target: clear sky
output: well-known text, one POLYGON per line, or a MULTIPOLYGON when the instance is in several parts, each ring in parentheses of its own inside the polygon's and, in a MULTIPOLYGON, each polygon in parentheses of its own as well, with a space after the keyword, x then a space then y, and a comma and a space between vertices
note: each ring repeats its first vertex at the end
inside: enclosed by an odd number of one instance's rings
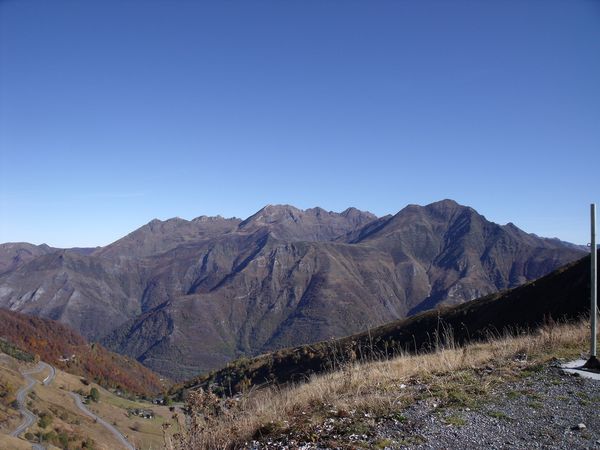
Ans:
POLYGON ((91 246, 107 244, 152 219, 177 216, 189 219, 201 215, 248 216, 266 204, 287 203, 302 208, 317 206, 339 211, 351 205, 382 215, 396 212, 409 203, 425 204, 448 197, 470 206, 497 223, 513 222, 526 231, 579 243, 589 242, 589 202, 600 202, 598 171, 600 160, 600 2, 565 0, 264 1, 117 1, 0 0, 0 242, 23 241, 61 246, 91 246))

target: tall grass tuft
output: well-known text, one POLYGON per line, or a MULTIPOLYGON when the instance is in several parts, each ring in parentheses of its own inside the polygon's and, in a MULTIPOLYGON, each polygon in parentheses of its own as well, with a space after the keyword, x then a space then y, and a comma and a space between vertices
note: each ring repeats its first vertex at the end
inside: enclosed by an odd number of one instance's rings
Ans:
POLYGON ((429 395, 433 395, 450 404, 469 406, 474 397, 486 392, 494 381, 493 377, 484 382, 474 376, 474 371, 493 366, 500 372, 516 365, 544 363, 554 357, 574 357, 585 349, 587 344, 588 325, 585 319, 575 323, 549 323, 535 331, 511 330, 489 333, 486 340, 461 346, 456 343, 452 329, 441 324, 432 336, 431 353, 411 354, 396 350, 392 359, 363 348, 354 359, 334 358, 342 354, 341 349, 332 351, 331 372, 311 376, 306 382, 282 387, 273 386, 251 391, 234 399, 222 399, 209 392, 197 391, 189 395, 187 428, 167 448, 177 450, 206 449, 232 449, 244 447, 249 441, 286 430, 300 414, 319 416, 325 404, 327 409, 340 412, 354 410, 383 415, 398 411, 415 400, 414 390, 400 388, 411 383, 422 383, 429 395))

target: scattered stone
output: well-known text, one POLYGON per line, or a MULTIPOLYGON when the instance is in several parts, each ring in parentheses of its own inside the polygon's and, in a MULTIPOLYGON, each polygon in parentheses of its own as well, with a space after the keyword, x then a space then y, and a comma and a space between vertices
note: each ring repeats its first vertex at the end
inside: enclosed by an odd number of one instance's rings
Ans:
POLYGON ((448 407, 436 397, 428 397, 426 389, 420 389, 420 384, 409 382, 405 389, 421 394, 422 398, 404 407, 400 405, 396 416, 381 418, 374 412, 367 419, 361 414, 360 428, 349 418, 340 418, 311 425, 310 431, 303 430, 302 434, 283 436, 273 440, 258 442, 246 448, 250 450, 320 450, 350 448, 380 448, 422 450, 465 448, 476 450, 506 449, 519 450, 543 449, 548 450, 567 450, 600 447, 600 414, 598 408, 600 398, 598 382, 584 378, 573 379, 561 371, 555 370, 549 363, 545 368, 530 375, 491 387, 489 395, 475 398, 480 406, 448 407), (448 426, 448 419, 456 421, 457 426, 448 426), (365 427, 369 429, 367 434, 361 430, 365 427), (532 409, 532 401, 539 405, 532 409), (574 418, 582 422, 575 425, 574 418), (593 399, 586 403, 581 399, 593 399))

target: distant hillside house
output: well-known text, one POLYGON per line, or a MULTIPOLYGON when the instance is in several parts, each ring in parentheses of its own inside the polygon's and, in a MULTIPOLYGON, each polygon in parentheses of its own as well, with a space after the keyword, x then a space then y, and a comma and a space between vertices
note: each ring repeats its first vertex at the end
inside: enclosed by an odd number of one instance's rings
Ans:
POLYGON ((135 408, 131 409, 128 409, 128 413, 135 416, 141 417, 146 419, 150 419, 154 418, 154 413, 152 410, 146 409, 142 409, 135 408))

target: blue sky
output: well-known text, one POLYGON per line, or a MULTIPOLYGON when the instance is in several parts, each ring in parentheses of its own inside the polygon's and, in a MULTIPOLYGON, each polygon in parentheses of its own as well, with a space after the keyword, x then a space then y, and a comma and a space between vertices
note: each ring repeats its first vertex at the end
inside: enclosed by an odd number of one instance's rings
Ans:
POLYGON ((580 243, 589 242, 589 202, 600 202, 597 168, 600 162, 600 4, 594 1, 510 0, 486 1, 214 1, 116 1, 0 0, 0 242, 23 241, 61 246, 103 246, 154 218, 179 217, 190 219, 203 214, 246 217, 266 204, 287 203, 303 208, 317 206, 338 211, 352 205, 382 215, 396 212, 409 203, 425 204, 450 197, 501 224, 511 221, 527 231, 580 243))

